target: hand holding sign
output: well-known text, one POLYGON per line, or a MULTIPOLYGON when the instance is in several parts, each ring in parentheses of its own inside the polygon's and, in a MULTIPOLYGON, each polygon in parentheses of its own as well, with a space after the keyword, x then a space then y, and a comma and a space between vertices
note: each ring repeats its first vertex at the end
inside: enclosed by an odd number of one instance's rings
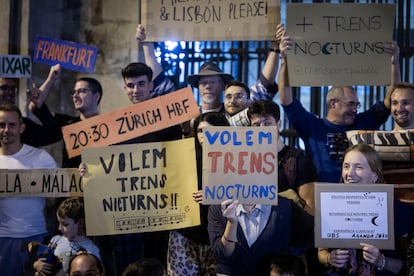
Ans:
POLYGON ((76 123, 65 126, 62 129, 65 144, 69 157, 73 157, 81 154, 81 149, 86 148, 110 145, 138 137, 142 135, 166 128, 191 119, 195 117, 199 114, 199 109, 190 88, 186 87, 175 92, 162 96, 158 97, 117 110, 89 118, 76 123))
POLYGON ((238 219, 236 213, 236 211, 239 205, 239 201, 235 200, 235 201, 228 199, 230 200, 226 200, 221 203, 221 207, 222 213, 225 218, 232 223, 238 223, 238 219))
POLYGON ((193 197, 194 201, 200 204, 202 203, 203 197, 203 190, 199 190, 199 191, 193 193, 193 197))
POLYGON ((384 44, 384 51, 389 54, 392 55, 392 60, 391 60, 393 65, 397 65, 399 62, 399 57, 400 49, 396 41, 386 41, 384 44))
POLYGON ((366 243, 360 243, 361 247, 362 247, 363 255, 364 260, 378 267, 380 267, 382 262, 382 257, 383 257, 379 249, 373 245, 366 243))
POLYGON ((349 260, 349 251, 345 249, 335 249, 330 252, 327 258, 329 264, 335 267, 340 268, 344 267, 348 262, 349 260))
POLYGON ((135 36, 136 38, 139 42, 143 42, 146 38, 146 31, 144 27, 140 24, 139 23, 136 29, 136 33, 135 36))

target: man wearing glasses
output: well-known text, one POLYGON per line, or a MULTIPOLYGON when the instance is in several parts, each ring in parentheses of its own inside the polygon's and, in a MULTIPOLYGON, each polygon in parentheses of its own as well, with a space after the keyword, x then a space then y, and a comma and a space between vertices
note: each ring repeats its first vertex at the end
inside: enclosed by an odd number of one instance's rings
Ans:
MULTIPOLYGON (((26 127, 22 135, 22 142, 35 147, 39 147, 51 144, 59 141, 62 137, 61 133, 57 133, 56 131, 59 130, 59 126, 53 121, 53 117, 49 115, 46 109, 43 108, 39 109, 39 114, 43 114, 41 121, 42 125, 36 123, 27 117, 23 117, 23 121, 26 127), (45 133, 50 133, 50 135, 45 135, 45 133)), ((12 78, 0 78, 0 104, 15 104, 15 100, 18 89, 17 85, 18 83, 18 79, 12 78)))
POLYGON ((225 86, 224 93, 224 105, 225 115, 231 125, 238 126, 246 126, 250 125, 250 121, 247 115, 247 106, 251 103, 250 96, 250 90, 248 86, 240 81, 233 80, 225 86))
MULTIPOLYGON (((29 106, 35 116, 36 115, 43 123, 45 114, 42 110, 47 110, 47 116, 51 117, 52 119, 59 128, 55 130, 55 133, 47 132, 51 135, 55 135, 59 134, 62 138, 61 127, 90 118, 99 114, 99 104, 101 100, 103 91, 100 83, 96 79, 87 77, 80 78, 76 80, 73 90, 70 91, 74 107, 80 114, 77 116, 72 116, 58 113, 52 114, 47 107, 45 103, 46 99, 51 88, 55 81, 59 79, 61 75, 61 66, 58 64, 51 67, 48 78, 41 86, 38 95, 34 95, 30 96, 31 102, 29 106)), ((65 147, 63 147, 62 158, 62 168, 76 168, 80 165, 81 157, 79 156, 69 158, 65 147)))

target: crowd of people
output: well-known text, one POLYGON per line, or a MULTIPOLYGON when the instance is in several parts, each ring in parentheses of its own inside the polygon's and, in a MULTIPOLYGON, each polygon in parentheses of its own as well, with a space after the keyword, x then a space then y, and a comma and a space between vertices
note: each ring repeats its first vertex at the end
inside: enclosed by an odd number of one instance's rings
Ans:
MULTIPOLYGON (((385 183, 381 159, 374 148, 365 144, 350 146, 343 142, 347 130, 377 130, 391 115, 395 124, 394 131, 412 129, 414 125, 414 85, 401 82, 399 70, 399 47, 394 41, 386 42, 383 50, 391 56, 391 82, 384 99, 365 112, 358 113, 359 102, 355 89, 350 86, 333 86, 326 97, 327 117, 318 117, 306 110, 300 101, 294 98, 289 84, 287 54, 294 43, 280 23, 263 69, 255 84, 251 88, 222 71, 216 63, 210 61, 203 64, 198 74, 188 76, 187 81, 199 94, 201 100, 200 115, 192 120, 122 142, 128 144, 177 140, 186 137, 194 137, 198 190, 189 192, 200 206, 200 226, 167 231, 87 237, 83 199, 75 197, 56 199, 48 206, 54 211, 56 228, 48 231, 44 214, 46 199, 39 197, 22 198, 0 197, 0 268, 5 275, 238 275, 414 275, 414 253, 414 207, 397 199, 394 200, 394 214, 395 250, 382 250, 368 241, 360 243, 360 248, 314 248, 314 219, 315 211, 314 182, 356 184, 385 183), (279 104, 273 101, 276 94, 287 118, 305 144, 305 151, 286 145, 281 138, 276 141, 278 160, 278 205, 243 204, 235 200, 225 200, 219 205, 203 205, 202 180, 202 160, 203 128, 207 126, 239 127, 246 126, 271 126, 279 133, 282 127, 279 104), (278 83, 274 82, 279 71, 278 83)), ((62 139, 61 127, 99 115, 99 104, 104 94, 100 81, 90 77, 82 77, 75 82, 72 92, 73 106, 79 113, 77 117, 51 112, 45 103, 55 81, 61 78, 62 67, 58 64, 51 67, 49 75, 41 86, 28 91, 29 108, 42 124, 36 123, 24 117, 15 104, 17 79, 0 78, 0 169, 27 169, 79 168, 81 175, 87 171, 87 164, 81 163, 80 157, 69 158, 64 146, 62 164, 58 165, 48 152, 38 147, 54 143, 62 139)), ((154 53, 154 44, 145 41, 145 27, 138 25, 135 36, 142 45, 145 58, 145 62, 131 62, 120 71, 124 84, 124 92, 133 105, 175 91, 175 86, 165 74, 154 53)))

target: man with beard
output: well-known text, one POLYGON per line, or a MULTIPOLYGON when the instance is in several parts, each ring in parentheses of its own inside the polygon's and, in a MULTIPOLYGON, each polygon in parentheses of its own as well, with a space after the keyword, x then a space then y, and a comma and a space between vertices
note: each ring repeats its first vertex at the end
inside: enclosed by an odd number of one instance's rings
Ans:
MULTIPOLYGON (((404 132, 409 129, 414 130, 414 85, 404 82, 406 83, 399 83, 394 85, 391 90, 391 115, 395 123, 393 131, 400 132, 400 131, 404 132)), ((397 160, 388 160, 384 156, 382 163, 384 176, 386 183, 401 184, 411 184, 414 176, 414 161, 401 159, 397 160)), ((413 202, 414 200, 414 192, 410 189, 396 189, 395 194, 397 198, 404 199, 413 202)), ((408 145, 404 145, 401 150, 404 150, 408 145)), ((379 147, 380 154, 383 147, 379 147)), ((400 135, 397 132, 396 135, 400 135)))
POLYGON ((225 115, 231 125, 236 126, 246 126, 250 125, 250 121, 247 115, 247 106, 251 103, 250 96, 250 90, 247 85, 239 81, 233 80, 225 86, 224 95, 224 104, 225 115))
POLYGON ((395 84, 391 92, 391 114, 394 120, 395 124, 393 131, 410 129, 414 129, 414 84, 406 83, 395 84))

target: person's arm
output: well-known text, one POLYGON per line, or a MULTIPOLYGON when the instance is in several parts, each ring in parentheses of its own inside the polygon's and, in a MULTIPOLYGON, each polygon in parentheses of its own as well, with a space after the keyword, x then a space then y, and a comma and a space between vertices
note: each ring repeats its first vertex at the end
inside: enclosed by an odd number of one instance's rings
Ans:
POLYGON ((279 79, 278 83, 279 87, 279 95, 280 103, 285 106, 286 106, 292 103, 293 99, 292 93, 292 89, 290 86, 288 74, 287 61, 286 52, 291 49, 292 42, 290 39, 290 37, 285 35, 285 32, 281 40, 279 47, 281 54, 282 58, 281 63, 279 75, 279 79))
POLYGON ((159 63, 155 54, 155 50, 153 42, 146 42, 145 40, 146 36, 146 32, 144 27, 140 23, 136 29, 136 38, 142 46, 144 54, 145 63, 152 69, 153 73, 153 79, 154 87, 151 93, 151 97, 153 98, 157 96, 161 96, 167 94, 176 90, 175 84, 166 76, 163 69, 161 64, 159 63))
POLYGON ((400 50, 398 45, 396 41, 387 41, 384 45, 384 51, 389 54, 391 55, 391 82, 387 89, 386 96, 385 94, 384 100, 384 104, 387 109, 391 109, 391 93, 395 84, 401 83, 401 73, 400 69, 399 56, 400 50))
POLYGON ((52 116, 45 120, 45 122, 42 121, 42 125, 38 124, 28 118, 24 117, 23 120, 26 126, 21 138, 23 143, 30 145, 34 147, 40 147, 52 144, 57 142, 62 139, 62 135, 61 130, 59 126, 52 116))
POLYGON ((54 82, 60 78, 61 72, 61 66, 58 64, 51 67, 48 77, 42 85, 38 89, 35 84, 31 89, 27 91, 27 97, 29 98, 30 102, 28 107, 31 111, 40 121, 41 125, 36 123, 31 120, 26 118, 25 122, 26 124, 26 128, 22 136, 22 140, 32 146, 37 147, 53 144, 61 140, 62 136, 61 127, 55 117, 44 103, 54 82))
POLYGON ((236 249, 237 243, 238 243, 237 236, 237 232, 238 222, 235 213, 238 203, 237 201, 228 200, 219 205, 210 205, 208 213, 208 232, 210 240, 211 247, 214 253, 215 257, 219 260, 225 259, 229 260, 235 255, 232 255, 236 249), (229 212, 233 213, 233 218, 229 217, 229 212), (226 213, 223 212, 227 209, 226 213), (226 204, 228 205, 226 209, 226 204), (227 218, 224 214, 226 214, 227 218))
POLYGON ((37 88, 34 86, 29 90, 27 91, 27 95, 30 101, 28 108, 33 112, 37 109, 41 108, 41 107, 46 100, 51 89, 56 81, 60 79, 61 75, 61 68, 60 64, 55 64, 57 65, 51 66, 47 79, 43 82, 39 88, 37 88))
POLYGON ((263 68, 261 73, 255 85, 250 87, 250 101, 263 100, 273 100, 273 98, 278 91, 278 86, 275 82, 276 77, 279 64, 279 52, 280 54, 279 45, 280 41, 284 31, 284 27, 281 23, 276 26, 276 31, 274 35, 274 39, 271 43, 270 49, 263 68))
POLYGON ((163 69, 160 63, 159 63, 155 54, 155 50, 153 42, 147 42, 145 41, 146 37, 146 31, 144 27, 140 24, 137 25, 135 37, 139 42, 142 47, 146 64, 152 69, 153 73, 153 80, 161 73, 163 72, 163 69))
POLYGON ((306 203, 303 209, 307 212, 312 215, 314 215, 315 208, 314 195, 314 183, 312 182, 308 183, 306 183, 298 187, 298 193, 300 197, 306 203))
POLYGON ((221 208, 223 216, 226 217, 227 220, 224 232, 221 238, 221 242, 224 248, 224 256, 231 256, 235 249, 236 244, 238 243, 237 238, 237 232, 238 220, 236 214, 236 210, 239 204, 238 201, 227 200, 221 203, 221 208))
POLYGON ((279 46, 282 36, 284 32, 284 28, 282 24, 278 24, 276 28, 275 37, 271 44, 271 47, 264 65, 262 72, 262 74, 266 80, 270 83, 274 82, 276 77, 278 66, 279 68, 279 55, 280 51, 279 46))

